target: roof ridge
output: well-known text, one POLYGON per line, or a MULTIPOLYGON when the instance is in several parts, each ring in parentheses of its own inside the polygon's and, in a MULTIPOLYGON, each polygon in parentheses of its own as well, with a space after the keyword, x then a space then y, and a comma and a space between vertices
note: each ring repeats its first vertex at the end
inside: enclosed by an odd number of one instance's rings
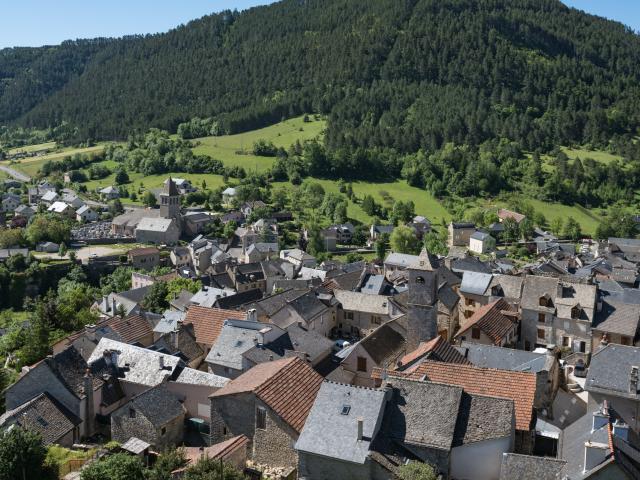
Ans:
POLYGON ((380 388, 370 387, 355 385, 324 379, 323 383, 349 387, 362 390, 367 390, 383 392, 384 390, 380 388))
POLYGON ((431 361, 433 360, 426 359, 420 366, 427 364, 426 363, 434 365, 447 365, 457 367, 463 367, 483 371, 488 371, 497 372, 511 374, 523 375, 527 377, 535 378, 535 374, 531 372, 524 372, 508 370, 486 367, 482 367, 471 364, 459 364, 447 362, 431 361))

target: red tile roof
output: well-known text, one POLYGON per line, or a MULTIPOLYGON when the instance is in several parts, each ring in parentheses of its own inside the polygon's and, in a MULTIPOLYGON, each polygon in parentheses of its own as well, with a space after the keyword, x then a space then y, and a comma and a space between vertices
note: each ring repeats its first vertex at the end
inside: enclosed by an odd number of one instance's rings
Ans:
POLYGON ((112 321, 107 323, 121 338, 124 343, 134 343, 147 336, 153 337, 153 329, 151 324, 145 317, 138 315, 132 315, 124 318, 113 317, 112 321))
MULTIPOLYGON (((220 459, 224 460, 230 457, 233 453, 242 448, 246 448, 246 447, 250 440, 244 435, 240 435, 202 449, 199 447, 183 447, 186 459, 188 463, 193 464, 197 463, 203 456, 213 459, 220 459)), ((187 469, 185 468, 172 472, 173 473, 187 469)))
POLYGON ((426 342, 421 342, 417 348, 400 359, 399 366, 405 366, 427 356, 434 360, 453 363, 470 364, 452 345, 439 335, 438 337, 426 342))
POLYGON ((159 254, 159 250, 155 247, 144 247, 140 248, 136 248, 131 250, 129 250, 128 255, 132 257, 148 255, 159 254))
POLYGON ((508 218, 512 218, 518 223, 519 223, 526 218, 525 215, 512 211, 505 209, 499 209, 497 214, 499 218, 499 219, 504 220, 508 218))
POLYGON ((211 395, 210 398, 252 392, 297 432, 300 432, 312 407, 323 380, 324 379, 304 361, 295 357, 258 364, 229 383, 211 395))
POLYGON ((219 335, 225 320, 229 319, 246 320, 246 313, 239 311, 197 306, 190 306, 187 312, 184 322, 186 324, 193 323, 196 341, 201 344, 211 347, 216 341, 219 335))
POLYGON ((459 337, 467 332, 473 327, 477 327, 491 339, 495 345, 500 345, 502 341, 512 330, 516 320, 517 311, 503 299, 501 298, 496 301, 483 306, 476 310, 461 330, 456 333, 455 337, 459 337))
POLYGON ((460 386, 468 393, 478 395, 510 399, 514 401, 517 430, 529 431, 533 418, 533 411, 536 389, 536 377, 535 373, 491 369, 465 365, 426 361, 421 364, 412 373, 396 372, 388 372, 388 377, 398 376, 421 380, 427 380, 438 383, 460 386))

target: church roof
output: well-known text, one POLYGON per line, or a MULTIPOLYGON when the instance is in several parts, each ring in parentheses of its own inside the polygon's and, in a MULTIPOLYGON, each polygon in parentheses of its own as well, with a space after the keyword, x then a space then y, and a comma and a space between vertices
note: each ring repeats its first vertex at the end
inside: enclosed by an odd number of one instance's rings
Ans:
POLYGON ((171 177, 169 177, 164 183, 163 189, 162 192, 164 195, 173 196, 179 196, 179 192, 177 187, 175 183, 171 177))

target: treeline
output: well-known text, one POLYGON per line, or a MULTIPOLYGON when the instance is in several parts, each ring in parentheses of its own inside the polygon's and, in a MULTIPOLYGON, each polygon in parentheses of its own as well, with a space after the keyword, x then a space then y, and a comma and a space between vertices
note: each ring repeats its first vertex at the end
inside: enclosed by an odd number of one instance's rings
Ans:
POLYGON ((287 0, 241 13, 228 11, 198 20, 164 34, 60 45, 47 54, 43 49, 0 51, 0 77, 12 80, 0 83, 0 121, 42 128, 68 122, 78 128, 78 137, 126 139, 131 131, 145 132, 151 126, 175 132, 180 124, 182 138, 231 133, 258 128, 307 111, 328 116, 327 145, 333 153, 343 149, 352 155, 344 161, 367 161, 358 151, 434 152, 449 143, 479 145, 491 138, 508 138, 528 150, 550 151, 555 145, 588 144, 595 147, 629 143, 640 124, 640 38, 622 25, 570 9, 557 0, 379 0, 371 3, 352 0, 287 0))

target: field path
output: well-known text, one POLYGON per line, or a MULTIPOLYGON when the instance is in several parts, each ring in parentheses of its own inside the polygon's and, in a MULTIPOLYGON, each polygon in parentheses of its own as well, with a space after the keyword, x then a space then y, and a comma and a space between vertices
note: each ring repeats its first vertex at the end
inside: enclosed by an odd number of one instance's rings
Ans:
POLYGON ((0 169, 12 177, 18 180, 25 182, 29 182, 31 181, 31 177, 23 173, 9 167, 2 165, 0 165, 0 169))

